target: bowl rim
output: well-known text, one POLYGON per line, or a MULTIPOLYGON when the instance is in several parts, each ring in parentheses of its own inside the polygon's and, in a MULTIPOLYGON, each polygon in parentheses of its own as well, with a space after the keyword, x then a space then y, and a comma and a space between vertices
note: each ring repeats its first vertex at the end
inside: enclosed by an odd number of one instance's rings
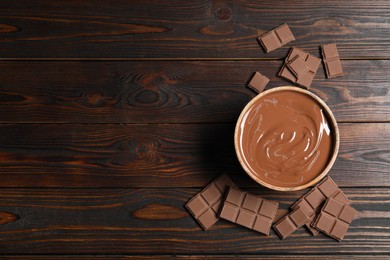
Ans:
POLYGON ((262 185, 268 188, 279 191, 294 191, 301 190, 316 184, 323 178, 325 177, 332 167, 337 157, 339 149, 340 141, 340 137, 338 125, 336 120, 332 112, 325 102, 319 97, 313 93, 307 90, 292 86, 280 86, 262 92, 255 97, 250 101, 247 104, 242 111, 237 121, 234 134, 234 139, 235 151, 239 161, 242 167, 245 171, 253 180, 262 185), (239 152, 239 145, 238 130, 240 126, 244 116, 248 110, 256 101, 269 94, 274 92, 278 92, 281 91, 293 91, 305 94, 309 96, 319 103, 326 112, 327 115, 330 120, 331 126, 334 130, 333 139, 333 152, 332 156, 324 170, 316 177, 310 181, 302 185, 291 187, 282 187, 273 185, 265 182, 256 176, 245 164, 241 155, 241 152, 239 152))

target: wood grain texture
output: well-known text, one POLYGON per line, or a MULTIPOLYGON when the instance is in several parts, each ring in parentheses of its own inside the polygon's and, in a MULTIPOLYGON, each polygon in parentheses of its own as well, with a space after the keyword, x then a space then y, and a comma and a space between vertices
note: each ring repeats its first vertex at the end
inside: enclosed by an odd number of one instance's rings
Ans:
POLYGON ((17 221, 19 218, 18 216, 8 212, 1 212, 0 210, 0 225, 3 225, 17 221))
MULTIPOLYGON (((271 79, 267 88, 291 84, 277 77, 282 61, 229 61, 173 62, 142 61, 138 62, 0 62, 0 123, 24 123, 28 122, 43 123, 193 123, 220 122, 235 122, 243 108, 256 94, 245 86, 255 71, 259 71, 271 79)), ((349 60, 343 62, 345 76, 334 79, 326 80, 321 66, 310 89, 328 103, 339 122, 390 121, 390 60, 349 60)))
MULTIPOLYGON (((0 125, 0 187, 7 187, 159 187, 203 187, 220 173, 225 171, 242 186, 257 186, 257 184, 249 179, 241 168, 234 152, 233 141, 234 124, 181 124, 121 125, 99 124, 95 125, 41 124, 19 124, 15 125, 0 125)), ((389 170, 390 162, 390 123, 368 123, 339 124, 341 138, 340 153, 330 174, 340 186, 390 186, 389 170)))
POLYGON ((389 1, 367 1, 363 0, 341 1, 301 1, 297 4, 290 1, 260 1, 256 2, 244 0, 236 1, 210 1, 206 0, 184 1, 175 0, 163 1, 126 1, 122 0, 110 1, 99 0, 89 1, 54 2, 43 0, 35 1, 19 0, 15 1, 0 1, 0 57, 55 57, 73 57, 164 58, 179 57, 190 58, 211 57, 215 58, 238 57, 256 58, 261 57, 284 57, 288 48, 283 48, 266 55, 255 39, 260 35, 284 22, 289 24, 296 38, 294 44, 318 55, 318 45, 334 42, 338 44, 342 58, 363 57, 390 57, 389 45, 390 41, 389 19, 390 5, 389 1))
MULTIPOLYGON (((301 229, 285 240, 280 240, 273 231, 269 237, 225 221, 220 221, 209 231, 203 231, 196 222, 184 209, 184 204, 200 189, 139 189, 133 190, 123 189, 0 189, 0 209, 21 216, 18 221, 0 227, 0 254, 17 254, 22 251, 26 254, 178 254, 271 254, 282 255, 299 249, 299 254, 317 255, 332 254, 390 254, 389 228, 390 224, 389 189, 365 188, 367 189, 345 188, 343 190, 351 200, 353 207, 359 211, 345 238, 341 243, 323 235, 312 237, 306 230, 301 229), (158 204, 177 209, 171 214, 176 214, 176 218, 167 217, 159 219, 142 218, 136 213, 151 205, 158 204)), ((247 190, 265 198, 277 201, 280 205, 276 220, 286 213, 289 206, 306 191, 283 193, 258 188, 247 190)))
POLYGON ((340 255, 331 255, 327 256, 323 255, 287 255, 236 255, 217 255, 213 254, 207 255, 159 255, 155 254, 149 255, 126 255, 122 254, 110 255, 41 255, 8 255, 0 257, 3 259, 16 259, 21 260, 28 259, 48 259, 52 260, 73 259, 81 259, 85 260, 94 259, 154 259, 152 260, 161 259, 188 259, 192 260, 201 259, 218 259, 248 259, 252 260, 271 259, 275 260, 296 259, 310 259, 333 260, 337 259, 339 260, 362 259, 366 260, 369 259, 384 259, 388 260, 389 256, 387 255, 382 255, 364 254, 360 253, 357 255, 352 254, 340 255))
POLYGON ((319 1, 303 0, 298 3, 289 1, 205 0, 182 1, 98 0, 56 1, 40 0, 0 1, 0 258, 5 259, 279 259, 388 259, 390 255, 390 29, 390 2, 383 0, 319 1), (222 172, 226 172, 241 188, 280 203, 277 219, 285 214, 289 206, 306 191, 283 193, 262 188, 247 177, 237 161, 232 142, 235 121, 243 108, 256 94, 244 86, 256 70, 272 79, 267 88, 290 84, 275 76, 290 46, 297 46, 319 57, 319 46, 328 43, 337 43, 345 75, 331 80, 325 79, 323 67, 319 69, 311 90, 329 105, 340 124, 341 143, 339 156, 330 174, 352 201, 359 212, 344 241, 340 243, 323 235, 312 237, 303 228, 286 240, 281 241, 274 232, 268 237, 222 220, 208 232, 203 231, 185 209, 184 204, 211 180, 222 172), (287 21, 297 40, 266 55, 255 38, 287 21))

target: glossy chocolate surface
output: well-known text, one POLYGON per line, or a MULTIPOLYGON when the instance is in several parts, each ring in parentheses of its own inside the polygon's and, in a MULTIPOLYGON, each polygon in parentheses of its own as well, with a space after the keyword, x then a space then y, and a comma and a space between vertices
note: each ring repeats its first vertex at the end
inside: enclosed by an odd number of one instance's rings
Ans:
POLYGON ((302 92, 286 89, 265 93, 260 99, 256 99, 252 104, 241 116, 236 129, 236 149, 242 164, 251 175, 264 182, 277 187, 296 187, 310 182, 322 173, 328 164, 333 152, 333 129, 330 124, 324 108, 311 96, 302 92))

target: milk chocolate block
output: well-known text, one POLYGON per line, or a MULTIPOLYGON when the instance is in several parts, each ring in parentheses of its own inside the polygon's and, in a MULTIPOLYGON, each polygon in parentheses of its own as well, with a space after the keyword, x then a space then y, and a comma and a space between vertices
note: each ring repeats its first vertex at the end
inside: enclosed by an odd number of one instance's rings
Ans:
POLYGON ((268 235, 272 224, 272 222, 275 217, 278 207, 278 203, 273 202, 237 189, 238 188, 231 187, 228 192, 226 199, 224 202, 220 215, 220 217, 227 220, 238 224, 261 233, 268 235))
POLYGON ((310 218, 310 217, 304 209, 300 207, 297 207, 290 213, 279 220, 273 227, 277 234, 283 239, 287 238, 290 235, 305 224, 310 218))
POLYGON ((317 216, 318 215, 313 214, 305 223, 305 225, 304 225, 309 232, 314 236, 318 235, 319 231, 311 226, 312 222, 314 221, 317 216))
POLYGON ((309 66, 307 66, 305 60, 304 60, 298 55, 292 59, 292 60, 287 63, 287 66, 294 75, 298 78, 303 75, 306 74, 309 69, 309 66))
POLYGON ((336 199, 343 203, 348 204, 350 203, 346 196, 329 176, 327 176, 311 190, 295 203, 290 207, 293 209, 299 206, 304 208, 308 212, 315 213, 323 204, 327 199, 336 194, 337 194, 336 199))
POLYGON ((343 239, 352 221, 357 213, 355 209, 348 205, 340 202, 333 198, 328 198, 319 215, 315 221, 313 226, 326 234, 340 241, 343 239))
POLYGON ((336 44, 329 44, 321 46, 323 60, 327 77, 328 78, 333 78, 344 75, 343 74, 343 72, 336 44))
POLYGON ((285 60, 285 64, 282 67, 279 73, 279 76, 305 88, 309 88, 315 76, 319 66, 322 60, 300 49, 292 46, 288 55, 285 60))
POLYGON ((248 85, 248 87, 255 91, 255 92, 260 93, 264 90, 265 86, 268 84, 269 80, 267 77, 258 72, 255 72, 255 73, 248 85))
POLYGON ((318 69, 321 62, 321 59, 308 53, 301 49, 296 47, 292 47, 290 50, 290 51, 285 60, 285 64, 289 62, 297 56, 301 58, 305 61, 307 66, 309 67, 309 71, 311 71, 314 73, 316 73, 318 69))
POLYGON ((314 231, 310 225, 313 220, 323 204, 328 198, 332 197, 336 200, 342 203, 347 204, 351 204, 347 197, 329 176, 327 176, 311 190, 295 203, 291 207, 291 209, 295 209, 297 207, 301 207, 311 218, 304 224, 314 236, 319 232, 314 231))
POLYGON ((217 222, 219 218, 218 216, 223 199, 228 187, 237 187, 232 181, 226 174, 222 174, 212 182, 205 188, 191 199, 185 206, 194 217, 199 223, 204 230, 207 230, 217 222))
POLYGON ((266 33, 262 36, 258 38, 259 41, 262 46, 267 53, 271 52, 272 51, 281 47, 289 42, 294 41, 295 39, 290 29, 286 23, 266 33))

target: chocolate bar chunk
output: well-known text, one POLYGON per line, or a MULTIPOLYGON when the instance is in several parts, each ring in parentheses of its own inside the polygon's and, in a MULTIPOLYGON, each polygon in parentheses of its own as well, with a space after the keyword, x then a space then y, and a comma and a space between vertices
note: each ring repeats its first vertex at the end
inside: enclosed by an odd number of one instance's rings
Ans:
POLYGON ((336 44, 329 44, 321 46, 323 60, 327 77, 328 78, 333 78, 344 75, 343 74, 343 72, 336 44))
POLYGON ((318 215, 313 214, 305 223, 305 225, 304 225, 309 232, 314 236, 318 235, 319 231, 311 226, 312 222, 314 221, 317 216, 318 215))
POLYGON ((293 211, 282 218, 273 226, 277 234, 283 239, 287 238, 290 235, 305 224, 310 218, 310 215, 307 214, 306 210, 300 207, 296 207, 293 211))
POLYGON ((306 88, 307 90, 310 87, 313 80, 315 76, 315 74, 310 71, 308 71, 308 72, 301 76, 297 78, 296 83, 298 85, 306 88))
POLYGON ((248 87, 255 91, 255 92, 260 93, 264 90, 265 86, 268 84, 269 80, 267 77, 258 72, 255 72, 255 73, 248 85, 248 87))
POLYGON ((207 230, 217 222, 219 218, 218 215, 226 191, 228 187, 237 187, 232 181, 226 174, 222 174, 196 195, 185 205, 189 211, 199 223, 204 230, 207 230))
POLYGON ((279 76, 292 82, 302 87, 309 88, 315 76, 319 66, 322 60, 300 49, 292 46, 288 55, 285 60, 285 64, 282 67, 279 73, 279 76))
POLYGON ((289 42, 294 41, 295 39, 291 31, 286 23, 266 33, 262 36, 258 38, 259 41, 262 46, 267 53, 271 52, 272 51, 281 47, 289 42))
POLYGON ((314 73, 316 73, 318 69, 321 62, 321 59, 318 58, 308 53, 301 49, 296 47, 292 47, 290 50, 290 51, 285 60, 285 64, 289 62, 297 56, 301 58, 305 61, 307 66, 309 67, 309 71, 311 71, 314 73))
MULTIPOLYGON (((305 224, 305 226, 310 232, 313 236, 316 236, 319 232, 318 230, 313 227, 312 226, 314 220, 316 219, 318 212, 315 213, 317 214, 313 214, 305 224)), ((340 190, 335 192, 331 197, 343 203, 348 204, 350 203, 348 199, 344 193, 340 190)))
POLYGON ((347 197, 329 176, 327 176, 311 190, 295 203, 291 207, 291 209, 296 209, 294 208, 300 207, 312 218, 306 222, 305 225, 314 236, 319 232, 314 231, 310 225, 313 220, 323 204, 326 200, 328 198, 332 197, 342 203, 347 204, 351 204, 347 197))
POLYGON ((348 205, 340 202, 333 198, 329 198, 326 202, 317 218, 314 223, 313 226, 328 235, 340 241, 343 239, 353 219, 357 213, 355 209, 348 205))
POLYGON ((297 77, 290 71, 286 65, 283 65, 281 71, 279 72, 279 76, 288 80, 295 83, 297 81, 297 77))
POLYGON ((220 217, 227 220, 238 224, 261 233, 268 235, 274 218, 276 214, 278 207, 278 203, 273 202, 237 189, 233 187, 231 187, 228 192, 226 199, 221 210, 220 217))
MULTIPOLYGON (((315 215, 314 213, 310 218, 305 224, 305 227, 311 232, 313 236, 316 236, 319 232, 318 230, 313 227, 313 223, 316 218, 318 214, 318 210, 315 215)), ((336 200, 346 204, 349 205, 350 203, 348 199, 344 193, 340 190, 339 190, 330 197, 333 198, 336 200)))
POLYGON ((306 74, 309 69, 309 68, 306 64, 305 60, 303 60, 303 58, 298 55, 292 59, 292 60, 287 63, 287 66, 294 75, 298 78, 303 75, 306 74))
MULTIPOLYGON (((309 232, 314 236, 316 236, 319 232, 319 231, 311 226, 312 222, 313 222, 317 215, 316 215, 319 210, 318 208, 314 214, 310 207, 305 207, 303 206, 302 208, 309 217, 305 222, 304 225, 309 232)), ((297 206, 293 208, 295 209, 300 206, 297 206)))

